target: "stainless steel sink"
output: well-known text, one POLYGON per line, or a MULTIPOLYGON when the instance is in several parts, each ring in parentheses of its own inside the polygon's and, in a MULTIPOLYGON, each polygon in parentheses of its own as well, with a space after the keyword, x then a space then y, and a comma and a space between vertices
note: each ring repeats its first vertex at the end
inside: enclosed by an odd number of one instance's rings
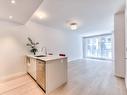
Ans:
POLYGON ((38 56, 34 56, 37 57, 46 57, 46 55, 36 55, 38 56))

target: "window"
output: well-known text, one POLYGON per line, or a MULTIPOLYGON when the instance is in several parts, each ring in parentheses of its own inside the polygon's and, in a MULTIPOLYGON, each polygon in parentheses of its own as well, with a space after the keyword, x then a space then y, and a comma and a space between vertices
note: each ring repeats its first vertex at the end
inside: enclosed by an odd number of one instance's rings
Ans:
POLYGON ((84 39, 85 42, 83 43, 85 44, 84 47, 84 53, 85 57, 94 58, 108 59, 112 59, 112 35, 106 34, 108 35, 98 36, 97 36, 85 38, 84 39))

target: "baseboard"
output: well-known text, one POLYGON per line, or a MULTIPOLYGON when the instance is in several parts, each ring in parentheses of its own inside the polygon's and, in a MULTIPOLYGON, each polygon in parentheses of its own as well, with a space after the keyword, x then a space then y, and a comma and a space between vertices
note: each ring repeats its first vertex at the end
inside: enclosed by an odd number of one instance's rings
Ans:
POLYGON ((11 80, 16 78, 27 74, 27 72, 21 72, 17 73, 3 77, 0 78, 0 82, 3 82, 11 80))
POLYGON ((68 60, 69 63, 74 62, 80 61, 84 59, 75 59, 73 60, 68 60))
POLYGON ((115 74, 116 77, 124 79, 126 78, 123 76, 117 75, 115 74))
POLYGON ((69 64, 71 62, 79 61, 83 59, 80 58, 76 59, 68 60, 69 64))

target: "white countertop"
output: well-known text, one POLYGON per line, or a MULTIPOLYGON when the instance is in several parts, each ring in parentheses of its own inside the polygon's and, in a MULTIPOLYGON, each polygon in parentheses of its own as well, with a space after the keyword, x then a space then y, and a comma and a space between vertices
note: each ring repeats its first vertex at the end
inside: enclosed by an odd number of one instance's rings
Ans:
POLYGON ((28 55, 26 56, 30 57, 41 60, 45 61, 49 61, 59 59, 67 58, 68 57, 54 55, 49 55, 45 57, 36 57, 33 55, 28 55))

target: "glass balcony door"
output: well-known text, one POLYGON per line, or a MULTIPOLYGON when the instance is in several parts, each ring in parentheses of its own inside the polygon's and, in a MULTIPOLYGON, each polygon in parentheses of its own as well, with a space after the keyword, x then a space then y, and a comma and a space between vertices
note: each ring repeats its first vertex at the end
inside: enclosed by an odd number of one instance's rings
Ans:
POLYGON ((85 48, 84 46, 85 49, 84 54, 85 52, 85 57, 94 58, 108 59, 112 59, 112 35, 104 35, 102 36, 96 36, 87 38, 83 38, 85 39, 85 46, 84 44, 85 48))

